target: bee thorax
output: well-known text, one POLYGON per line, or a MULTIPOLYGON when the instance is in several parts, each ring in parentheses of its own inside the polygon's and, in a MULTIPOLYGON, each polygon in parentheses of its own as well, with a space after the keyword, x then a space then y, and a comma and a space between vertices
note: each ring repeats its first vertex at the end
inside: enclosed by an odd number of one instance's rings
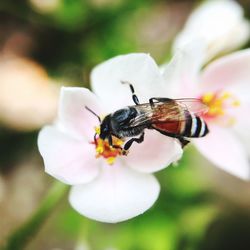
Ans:
POLYGON ((144 126, 140 126, 132 128, 123 129, 125 128, 120 128, 119 131, 116 131, 116 136, 120 138, 126 138, 136 136, 141 134, 145 128, 144 126))

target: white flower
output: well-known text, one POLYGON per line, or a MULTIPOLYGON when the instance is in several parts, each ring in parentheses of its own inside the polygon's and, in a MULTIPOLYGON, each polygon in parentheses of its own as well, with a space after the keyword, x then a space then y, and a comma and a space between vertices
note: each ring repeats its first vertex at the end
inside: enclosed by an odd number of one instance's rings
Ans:
MULTIPOLYGON (((176 140, 162 135, 156 131, 145 130, 145 141, 140 144, 133 144, 127 157, 122 155, 120 150, 109 147, 107 142, 97 139, 98 143, 95 145, 93 137, 95 133, 95 128, 100 125, 98 119, 84 107, 86 106, 102 117, 120 108, 133 104, 130 90, 127 85, 122 85, 120 81, 128 81, 132 83, 141 102, 148 102, 149 97, 162 95, 164 79, 153 59, 147 54, 132 54, 116 57, 96 67, 93 71, 91 76, 92 86, 95 94, 84 88, 62 88, 61 92, 58 119, 54 125, 43 128, 39 135, 38 142, 39 150, 44 160, 46 172, 58 179, 73 186, 70 193, 70 203, 78 212, 87 217, 100 221, 113 223, 129 219, 142 213, 151 207, 157 198, 160 190, 159 183, 151 173, 164 168, 181 157, 182 149, 176 140)), ((116 140, 117 145, 122 141, 116 140)))
POLYGON ((248 40, 250 36, 250 23, 243 16, 243 9, 236 1, 228 0, 213 0, 205 2, 192 13, 187 21, 183 30, 177 37, 173 46, 174 52, 189 42, 195 39, 202 39, 206 46, 206 61, 221 53, 231 51, 245 44, 248 40))
POLYGON ((250 178, 250 135, 249 131, 250 123, 250 118, 249 114, 250 106, 250 49, 242 50, 216 60, 210 64, 203 70, 201 70, 203 61, 204 51, 203 44, 194 42, 189 44, 175 55, 171 62, 166 67, 164 73, 166 81, 165 91, 163 94, 171 96, 172 98, 185 97, 194 97, 202 99, 208 105, 209 109, 208 113, 203 117, 207 122, 210 132, 207 136, 203 138, 195 139, 194 142, 200 152, 213 163, 222 169, 245 180, 250 178))

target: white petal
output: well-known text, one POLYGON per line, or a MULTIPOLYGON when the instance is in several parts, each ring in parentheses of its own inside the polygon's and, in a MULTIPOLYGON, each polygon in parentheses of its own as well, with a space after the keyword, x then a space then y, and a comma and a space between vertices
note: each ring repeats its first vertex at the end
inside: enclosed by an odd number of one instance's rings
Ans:
POLYGON ((55 127, 51 126, 47 126, 40 131, 38 139, 38 144, 39 150, 44 160, 45 167, 45 171, 49 174, 67 184, 80 184, 88 182, 92 180, 97 176, 98 172, 98 165, 99 161, 95 157, 95 151, 94 146, 83 140, 78 140, 60 131, 55 127))
POLYGON ((59 110, 59 122, 68 133, 75 134, 78 136, 85 136, 89 140, 93 140, 94 132, 94 127, 99 125, 98 118, 90 112, 85 108, 86 106, 95 112, 99 116, 105 113, 105 106, 100 104, 97 98, 92 92, 85 88, 69 87, 63 87, 61 90, 59 110))
POLYGON ((128 85, 121 84, 121 81, 127 81, 133 84, 136 93, 141 103, 144 102, 148 102, 149 97, 162 96, 162 88, 163 80, 158 67, 152 58, 147 54, 139 54, 129 54, 115 57, 95 67, 91 74, 91 82, 93 90, 112 111, 125 106, 134 104, 132 100, 132 95, 128 85))
POLYGON ((211 1, 207 1, 205 2, 193 12, 187 21, 185 26, 183 30, 177 37, 174 44, 174 49, 182 47, 188 42, 198 38, 202 38, 203 42, 206 46, 206 60, 209 60, 220 53, 232 50, 241 46, 249 39, 250 35, 250 25, 248 21, 243 18, 243 10, 241 6, 235 1, 227 0, 215 0, 211 1))
POLYGON ((158 171, 166 167, 170 164, 180 159, 182 155, 183 151, 179 143, 177 140, 163 135, 156 131, 150 130, 146 130, 144 140, 141 144, 134 143, 131 147, 129 153, 124 160, 125 160, 128 165, 132 168, 142 172, 147 172, 149 173, 158 171))
POLYGON ((204 54, 204 46, 199 40, 195 40, 178 50, 174 55, 173 59, 165 66, 165 70, 163 72, 163 76, 165 81, 164 90, 164 94, 163 95, 174 98, 177 97, 195 97, 197 85, 199 82, 199 72, 202 66, 204 54))
POLYGON ((209 125, 210 133, 206 137, 197 139, 195 143, 199 151, 209 160, 214 164, 220 168, 230 173, 231 174, 246 180, 250 178, 250 166, 247 154, 244 148, 237 138, 229 130, 209 125))
POLYGON ((250 49, 246 49, 229 55, 221 58, 215 61, 208 66, 205 70, 201 78, 201 88, 203 92, 210 91, 225 90, 240 98, 240 101, 246 102, 250 103, 250 49))
POLYGON ((114 223, 130 219, 141 214, 151 207, 158 197, 160 188, 157 179, 152 175, 139 173, 126 167, 125 167, 116 164, 112 166, 104 166, 100 175, 92 182, 88 184, 75 186, 71 190, 69 199, 73 208, 77 210, 81 214, 91 219, 104 222, 114 223))

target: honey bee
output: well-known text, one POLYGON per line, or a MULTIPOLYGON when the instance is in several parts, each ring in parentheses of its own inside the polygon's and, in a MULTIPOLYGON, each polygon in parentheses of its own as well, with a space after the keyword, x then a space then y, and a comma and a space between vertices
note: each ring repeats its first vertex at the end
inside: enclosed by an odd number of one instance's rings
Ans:
POLYGON ((99 137, 103 140, 107 139, 111 147, 118 147, 112 143, 112 136, 126 141, 122 150, 127 151, 135 141, 137 143, 142 143, 144 139, 145 129, 153 129, 164 135, 178 139, 182 147, 186 146, 189 142, 188 138, 195 138, 204 137, 209 131, 206 122, 199 116, 206 112, 208 108, 200 99, 190 98, 175 99, 156 97, 150 98, 148 103, 140 103, 132 84, 128 82, 122 81, 123 84, 128 84, 132 93, 132 99, 135 105, 125 107, 105 116, 102 121, 99 116, 86 106, 86 109, 99 118, 100 124, 100 132, 99 137))

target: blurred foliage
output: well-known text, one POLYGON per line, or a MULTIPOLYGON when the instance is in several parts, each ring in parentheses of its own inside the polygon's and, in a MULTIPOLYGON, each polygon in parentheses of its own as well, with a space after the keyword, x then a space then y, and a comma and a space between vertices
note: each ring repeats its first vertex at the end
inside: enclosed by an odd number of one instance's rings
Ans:
MULTIPOLYGON (((140 36, 145 28, 146 21, 153 18, 151 14, 162 9, 168 10, 168 4, 163 1, 143 0, 121 0, 117 1, 111 0, 90 0, 86 1, 78 0, 65 0, 63 1, 58 1, 58 5, 54 11, 42 14, 29 4, 22 1, 1 1, 0 5, 1 17, 1 26, 5 27, 9 25, 10 29, 16 29, 16 24, 21 31, 28 32, 34 41, 34 48, 30 51, 29 55, 44 65, 52 75, 60 77, 64 74, 72 81, 78 82, 82 82, 82 70, 84 70, 84 81, 88 79, 89 72, 93 66, 115 55, 138 51, 151 52, 153 46, 146 48, 142 45, 148 41, 140 41, 140 36)), ((167 39, 161 46, 161 61, 165 61, 168 52, 167 39)), ((179 3, 182 18, 178 17, 181 23, 185 16, 185 11, 189 9, 190 3, 179 3)), ((165 26, 163 17, 161 26, 165 26)), ((38 0, 32 2, 40 3, 38 0)), ((182 25, 177 23, 178 26, 182 25)))
MULTIPOLYGON (((65 194, 58 207, 56 203, 63 194, 53 193, 47 204, 48 198, 35 206, 40 208, 23 226, 17 218, 6 218, 9 224, 15 224, 7 233, 15 232, 7 241, 12 250, 25 249, 32 250, 57 249, 136 250, 223 250, 250 249, 250 242, 249 238, 250 222, 248 207, 242 207, 219 194, 214 194, 211 190, 213 185, 209 181, 199 162, 193 159, 199 157, 191 147, 186 150, 184 157, 177 166, 171 166, 157 174, 162 188, 159 200, 150 210, 135 219, 114 225, 95 222, 82 217, 70 208, 65 194)), ((7 52, 24 57, 28 57, 42 65, 48 72, 50 76, 72 85, 89 86, 89 74, 93 66, 115 55, 133 52, 150 52, 159 63, 163 63, 170 57, 169 46, 173 38, 180 28, 189 12, 199 1, 128 0, 56 0, 46 1, 32 0, 28 1, 2 0, 0 4, 0 49, 3 54, 7 52), (14 36, 14 43, 11 42, 14 36)), ((10 187, 9 180, 18 168, 18 163, 32 157, 40 159, 36 147, 37 131, 24 133, 1 127, 0 132, 0 173, 3 177, 5 189, 10 187)), ((6 242, 6 228, 0 228, 0 243, 6 242)), ((250 15, 249 1, 241 1, 245 8, 247 15, 250 15)), ((27 180, 26 184, 29 189, 33 188, 31 180, 27 180)), ((35 167, 42 169, 42 163, 38 160, 35 167)), ((0 196, 0 208, 4 209, 5 205, 0 196)), ((43 187, 44 193, 49 190, 45 181, 43 187)), ((51 182, 51 177, 45 177, 51 182)))
POLYGON ((8 240, 5 245, 6 245, 3 249, 9 250, 18 249, 23 249, 36 233, 39 230, 40 226, 48 217, 50 210, 54 208, 57 203, 61 198, 64 194, 66 189, 67 189, 67 186, 61 183, 57 182, 56 182, 54 186, 52 187, 47 195, 36 212, 31 219, 21 226, 17 231, 12 234, 8 240))

